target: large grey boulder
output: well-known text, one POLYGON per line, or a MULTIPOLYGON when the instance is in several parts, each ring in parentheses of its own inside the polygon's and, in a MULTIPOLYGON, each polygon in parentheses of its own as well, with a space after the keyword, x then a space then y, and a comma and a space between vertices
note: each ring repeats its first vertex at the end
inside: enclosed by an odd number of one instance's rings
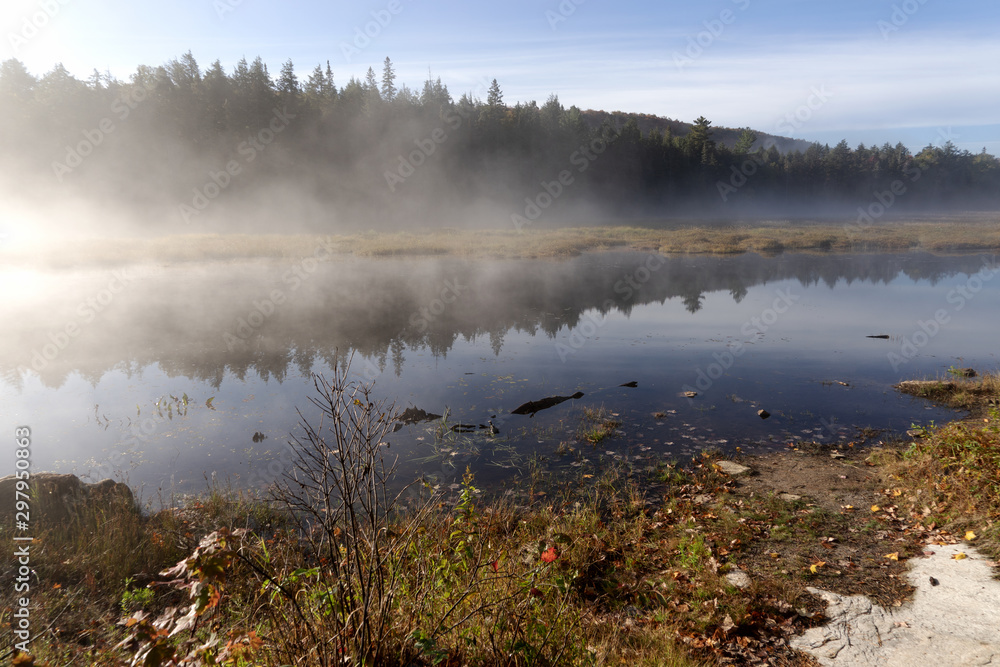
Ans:
MULTIPOLYGON (((85 483, 73 474, 37 473, 29 477, 29 525, 33 531, 56 527, 70 527, 96 512, 137 511, 133 494, 127 485, 108 479, 92 484, 85 483)), ((18 479, 14 476, 0 477, 0 515, 6 526, 10 526, 16 512, 16 501, 24 498, 16 495, 18 479)))

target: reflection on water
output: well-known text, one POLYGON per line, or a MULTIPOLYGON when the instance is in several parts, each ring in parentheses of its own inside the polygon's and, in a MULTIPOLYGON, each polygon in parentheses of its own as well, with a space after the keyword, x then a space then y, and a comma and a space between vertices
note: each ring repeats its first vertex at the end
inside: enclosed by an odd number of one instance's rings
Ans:
POLYGON ((353 371, 362 379, 375 379, 376 394, 469 424, 495 423, 499 435, 481 431, 437 437, 437 424, 406 426, 393 444, 410 462, 405 470, 449 477, 467 464, 493 480, 512 474, 536 451, 559 465, 598 465, 607 457, 685 456, 706 447, 780 446, 797 439, 848 439, 855 424, 901 430, 914 421, 943 420, 952 414, 894 394, 890 385, 902 378, 944 372, 950 364, 997 369, 995 332, 1000 328, 1000 281, 981 268, 995 261, 981 256, 940 257, 924 254, 665 257, 640 253, 599 253, 564 261, 492 261, 455 259, 375 260, 341 258, 331 262, 225 263, 37 273, 0 271, 0 282, 10 296, 0 343, 1 394, 9 422, 32 425, 36 434, 35 469, 73 470, 98 476, 126 470, 131 481, 174 490, 201 485, 203 474, 240 475, 240 483, 261 484, 283 468, 283 448, 301 409, 308 415, 313 372, 324 372, 354 355, 353 371), (579 443, 582 407, 603 407, 622 422, 617 434, 594 448, 579 443), (550 396, 570 396, 579 391, 585 395, 529 417, 509 414, 520 404, 550 396))

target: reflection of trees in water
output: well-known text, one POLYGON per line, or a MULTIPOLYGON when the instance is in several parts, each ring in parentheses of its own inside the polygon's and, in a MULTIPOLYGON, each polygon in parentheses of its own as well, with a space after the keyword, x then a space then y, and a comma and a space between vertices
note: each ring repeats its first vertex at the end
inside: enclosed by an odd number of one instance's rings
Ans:
MULTIPOLYGON (((499 355, 508 331, 555 336, 562 329, 576 327, 587 312, 629 314, 635 306, 679 298, 688 312, 697 316, 706 294, 726 290, 738 304, 754 286, 793 278, 805 286, 863 282, 885 284, 901 276, 934 284, 947 277, 979 271, 985 260, 979 256, 939 257, 926 254, 731 256, 670 257, 642 283, 639 269, 649 256, 639 253, 597 253, 563 261, 474 261, 452 258, 418 260, 344 260, 326 265, 298 289, 290 290, 281 282, 282 268, 247 265, 212 267, 189 279, 190 268, 175 268, 137 285, 116 301, 116 316, 99 317, 41 373, 46 385, 57 386, 74 370, 94 383, 108 370, 118 369, 130 377, 155 362, 168 376, 186 376, 219 385, 227 372, 239 379, 254 376, 282 381, 292 366, 307 374, 317 362, 340 366, 352 351, 372 360, 382 370, 390 363, 398 375, 403 370, 407 348, 423 348, 444 357, 460 337, 472 341, 487 336, 493 353, 499 355), (223 340, 223 333, 236 331, 237 318, 247 318, 255 303, 274 289, 282 289, 286 299, 253 333, 234 346, 223 340), (441 299, 445 280, 463 287, 452 303, 441 299), (163 294, 180 294, 183 298, 168 301, 163 294)), ((16 332, 4 334, 0 370, 7 384, 20 385, 17 366, 30 366, 30 351, 44 346, 49 332, 65 326, 65 322, 23 318, 16 332)), ((41 306, 37 312, 66 312, 41 306)), ((79 297, 67 296, 74 305, 79 297)))

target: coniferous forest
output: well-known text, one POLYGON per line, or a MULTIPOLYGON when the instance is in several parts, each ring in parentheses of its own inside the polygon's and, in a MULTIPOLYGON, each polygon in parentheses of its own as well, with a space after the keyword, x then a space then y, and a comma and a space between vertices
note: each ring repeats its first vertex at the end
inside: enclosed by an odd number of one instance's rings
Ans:
POLYGON ((378 73, 370 67, 364 80, 339 81, 327 61, 302 78, 289 60, 275 76, 261 59, 241 60, 228 73, 218 60, 203 68, 190 52, 161 66, 139 66, 126 82, 98 72, 81 81, 60 65, 38 76, 13 59, 0 64, 0 154, 9 195, 59 202, 89 202, 100 215, 126 217, 136 224, 173 231, 324 230, 460 224, 519 227, 589 219, 764 216, 768 215, 876 219, 913 212, 992 209, 1000 203, 1000 164, 993 155, 959 150, 950 141, 913 152, 901 144, 851 147, 844 140, 833 147, 759 133, 749 128, 718 128, 702 116, 690 123, 640 114, 566 108, 555 94, 543 102, 509 102, 495 78, 476 90, 453 94, 443 80, 430 75, 418 91, 399 81, 388 57, 378 73))

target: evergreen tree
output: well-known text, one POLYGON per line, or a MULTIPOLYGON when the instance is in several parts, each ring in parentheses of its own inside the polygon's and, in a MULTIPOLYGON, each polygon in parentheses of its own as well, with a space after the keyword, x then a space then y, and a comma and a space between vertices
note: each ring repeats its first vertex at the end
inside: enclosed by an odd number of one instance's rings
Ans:
POLYGON ((494 78, 488 91, 487 104, 490 107, 494 109, 498 109, 504 106, 503 101, 503 94, 496 79, 494 78))
POLYGON ((290 59, 284 63, 280 72, 277 88, 286 98, 296 96, 300 93, 299 81, 295 75, 293 61, 290 59))
POLYGON ((390 58, 386 57, 384 63, 381 86, 381 94, 383 99, 387 101, 391 101, 395 98, 397 90, 394 84, 396 77, 390 58))

